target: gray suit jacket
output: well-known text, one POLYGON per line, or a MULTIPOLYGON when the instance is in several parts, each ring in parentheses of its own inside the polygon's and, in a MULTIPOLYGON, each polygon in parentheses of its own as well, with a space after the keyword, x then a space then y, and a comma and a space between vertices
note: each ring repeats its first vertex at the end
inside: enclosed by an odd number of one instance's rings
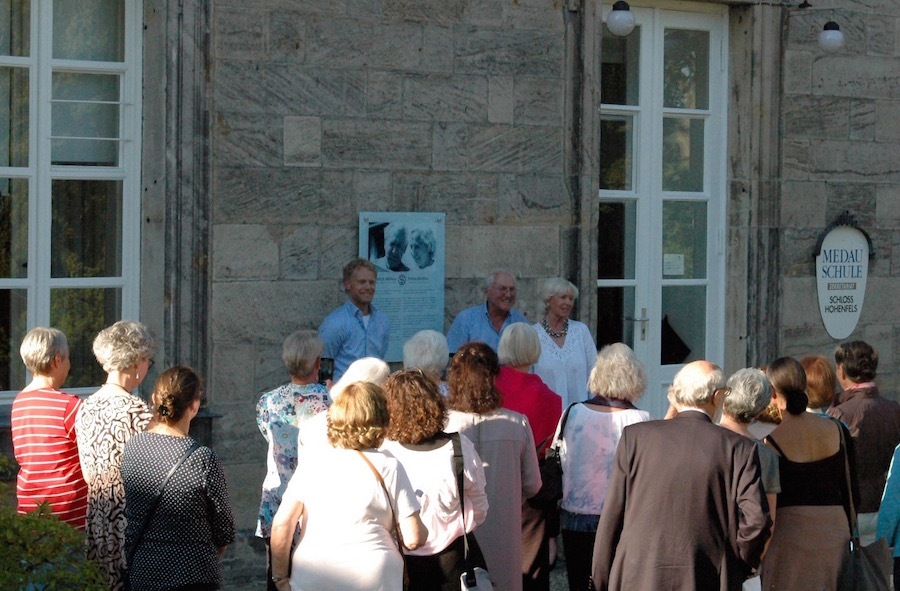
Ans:
POLYGON ((739 590, 751 568, 758 566, 771 523, 764 489, 761 481, 758 454, 755 442, 716 425, 703 413, 687 411, 668 421, 654 421, 626 427, 618 445, 594 547, 592 579, 597 590, 649 591, 702 590, 739 590))

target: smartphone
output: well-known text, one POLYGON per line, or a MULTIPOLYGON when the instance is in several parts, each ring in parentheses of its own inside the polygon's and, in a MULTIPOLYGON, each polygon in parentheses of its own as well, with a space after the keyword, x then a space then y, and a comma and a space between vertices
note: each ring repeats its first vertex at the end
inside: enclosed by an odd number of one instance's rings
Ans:
POLYGON ((318 384, 326 385, 326 381, 333 379, 334 367, 334 360, 331 358, 320 358, 320 366, 318 374, 318 384))

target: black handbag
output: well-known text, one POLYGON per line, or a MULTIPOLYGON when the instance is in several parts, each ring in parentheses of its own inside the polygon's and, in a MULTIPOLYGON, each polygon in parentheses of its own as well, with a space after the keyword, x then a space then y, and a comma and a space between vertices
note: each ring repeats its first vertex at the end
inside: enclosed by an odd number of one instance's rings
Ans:
POLYGON ((846 444, 843 425, 838 424, 841 436, 841 448, 844 453, 848 503, 848 520, 851 537, 851 549, 844 562, 837 588, 838 591, 891 591, 890 573, 892 560, 890 550, 885 538, 880 538, 868 546, 861 546, 858 533, 857 514, 855 508, 850 481, 849 452, 846 444))
MULTIPOLYGON (((563 496, 563 473, 559 451, 559 443, 562 438, 570 410, 578 403, 571 403, 561 418, 559 432, 551 445, 547 449, 544 457, 539 463, 542 486, 538 493, 526 500, 534 508, 542 510, 554 509, 563 496)), ((538 450, 543 443, 538 445, 538 450)))

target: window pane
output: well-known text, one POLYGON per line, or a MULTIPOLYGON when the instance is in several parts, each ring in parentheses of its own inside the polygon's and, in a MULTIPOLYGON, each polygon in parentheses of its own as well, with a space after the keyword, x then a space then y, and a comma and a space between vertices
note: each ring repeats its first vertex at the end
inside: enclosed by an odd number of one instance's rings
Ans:
POLYGON ((13 290, 0 290, 0 390, 9 390, 18 391, 26 386, 26 371, 19 354, 19 347, 26 333, 27 294, 25 289, 15 289, 13 290))
POLYGON ((29 133, 29 72, 27 68, 9 67, 0 67, 0 166, 21 167, 28 167, 29 133))
POLYGON ((52 185, 51 272, 53 277, 115 277, 121 275, 122 182, 116 181, 77 180, 54 180, 52 185))
MULTIPOLYGON (((53 73, 52 136, 57 137, 88 138, 119 138, 119 76, 70 73, 53 73)), ((63 140, 57 139, 52 142, 52 164, 106 165, 115 166, 118 162, 118 141, 81 139, 63 140)))
POLYGON ((69 0, 53 0, 53 58, 64 59, 119 62, 124 61, 124 0, 80 0, 76 2, 69 0))
POLYGON ((100 330, 120 319, 121 311, 121 289, 51 289, 50 312, 50 324, 66 333, 70 351, 71 369, 65 385, 70 388, 96 386, 102 384, 105 377, 105 373, 94 357, 92 351, 93 340, 100 330))
POLYGON ((703 192, 704 140, 704 120, 696 119, 665 117, 664 121, 663 134, 663 191, 698 192, 703 192))
POLYGON ((667 29, 665 33, 664 48, 664 106, 670 108, 709 109, 709 32, 671 29, 667 29))
POLYGON ((604 201, 599 204, 598 240, 598 279, 635 279, 635 261, 637 208, 635 201, 611 202, 604 201))
POLYGON ((640 27, 636 27, 627 37, 618 37, 612 34, 604 24, 601 52, 601 103, 605 104, 628 105, 637 105, 639 98, 639 61, 640 27))
POLYGON ((0 0, 0 55, 25 57, 29 56, 31 4, 29 0, 0 0))
POLYGON ((0 177, 0 278, 27 278, 28 248, 28 181, 23 179, 12 179, 0 177))
POLYGON ((703 278, 707 276, 706 260, 707 250, 707 203, 692 201, 665 201, 663 208, 663 277, 670 279, 703 278))
POLYGON ((597 349, 605 345, 617 342, 622 342, 634 348, 634 334, 636 323, 632 318, 634 309, 634 287, 615 287, 609 288, 598 288, 597 349))
POLYGON ((663 288, 662 299, 661 348, 661 363, 665 365, 685 363, 705 358, 706 298, 706 286, 668 286, 663 288))
POLYGON ((634 135, 633 116, 621 116, 601 115, 600 150, 600 190, 632 190, 634 135))

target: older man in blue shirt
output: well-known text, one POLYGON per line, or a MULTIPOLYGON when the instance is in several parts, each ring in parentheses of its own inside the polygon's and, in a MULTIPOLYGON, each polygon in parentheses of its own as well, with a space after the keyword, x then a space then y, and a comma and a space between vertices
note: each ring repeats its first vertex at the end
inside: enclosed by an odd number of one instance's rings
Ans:
POLYGON ((450 352, 454 353, 460 346, 469 341, 481 341, 486 343, 496 352, 501 333, 507 325, 517 322, 527 322, 526 316, 513 309, 516 301, 516 281, 514 276, 506 270, 498 270, 487 276, 485 284, 486 303, 469 308, 459 313, 454 320, 447 335, 450 352))
POLYGON ((333 380, 337 381, 353 361, 365 357, 375 357, 383 359, 387 351, 390 327, 388 317, 372 305, 376 286, 377 271, 372 263, 364 259, 354 259, 343 268, 344 289, 348 297, 344 305, 331 312, 323 321, 318 330, 319 337, 325 342, 323 357, 334 358, 334 371, 333 380))

